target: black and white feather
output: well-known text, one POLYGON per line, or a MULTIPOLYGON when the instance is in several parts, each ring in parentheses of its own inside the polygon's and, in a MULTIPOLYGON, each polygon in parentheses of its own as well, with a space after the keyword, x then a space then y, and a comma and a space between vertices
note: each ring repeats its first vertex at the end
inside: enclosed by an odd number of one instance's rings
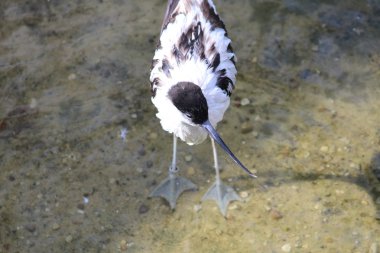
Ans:
MULTIPOLYGON (((224 24, 217 13, 212 0, 173 0, 169 1, 161 31, 159 42, 153 60, 150 78, 153 104, 157 107, 158 111, 157 115, 164 130, 174 134, 189 144, 198 144, 205 140, 208 133, 192 116, 186 109, 181 110, 181 105, 176 104, 173 99, 176 94, 176 89, 186 89, 196 93, 199 88, 207 102, 208 120, 215 127, 222 119, 224 114, 230 103, 230 96, 235 84, 237 71, 235 65, 236 59, 224 24)), ((177 97, 178 103, 187 98, 177 97)), ((203 110, 201 105, 195 110, 203 110)))

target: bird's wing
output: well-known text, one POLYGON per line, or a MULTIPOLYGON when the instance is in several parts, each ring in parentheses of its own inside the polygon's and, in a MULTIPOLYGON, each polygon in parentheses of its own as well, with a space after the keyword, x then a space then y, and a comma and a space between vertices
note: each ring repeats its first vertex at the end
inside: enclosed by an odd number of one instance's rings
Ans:
POLYGON ((165 14, 163 22, 161 29, 161 33, 165 27, 171 22, 170 19, 171 21, 173 11, 175 10, 180 0, 168 0, 167 8, 165 14))

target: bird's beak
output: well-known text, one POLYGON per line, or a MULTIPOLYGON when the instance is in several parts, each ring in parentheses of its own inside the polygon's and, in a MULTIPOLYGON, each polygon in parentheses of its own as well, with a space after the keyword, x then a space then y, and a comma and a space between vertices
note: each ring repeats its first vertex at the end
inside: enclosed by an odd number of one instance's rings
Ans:
POLYGON ((220 136, 208 120, 202 124, 203 128, 206 129, 209 134, 221 147, 234 161, 236 163, 246 172, 252 177, 256 178, 257 176, 247 169, 237 158, 228 147, 224 142, 220 136))

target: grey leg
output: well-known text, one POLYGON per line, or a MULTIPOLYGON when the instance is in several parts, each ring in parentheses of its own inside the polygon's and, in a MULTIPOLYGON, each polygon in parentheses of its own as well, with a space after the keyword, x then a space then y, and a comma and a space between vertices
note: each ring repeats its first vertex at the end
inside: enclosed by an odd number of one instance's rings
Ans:
POLYGON ((173 133, 173 152, 172 163, 169 169, 169 173, 168 177, 161 182, 150 194, 149 197, 161 197, 167 200, 170 205, 171 209, 175 209, 176 205, 176 201, 179 196, 185 191, 192 190, 196 190, 197 186, 189 180, 183 177, 176 176, 178 170, 176 166, 177 142, 177 138, 173 133))
POLYGON ((241 200, 238 194, 234 191, 232 187, 226 185, 221 181, 219 173, 219 167, 217 153, 215 144, 214 140, 210 137, 211 140, 213 152, 214 161, 214 165, 216 173, 216 180, 203 197, 202 201, 208 200, 212 200, 216 201, 219 207, 222 214, 226 217, 228 204, 232 201, 238 200, 240 201, 241 200))

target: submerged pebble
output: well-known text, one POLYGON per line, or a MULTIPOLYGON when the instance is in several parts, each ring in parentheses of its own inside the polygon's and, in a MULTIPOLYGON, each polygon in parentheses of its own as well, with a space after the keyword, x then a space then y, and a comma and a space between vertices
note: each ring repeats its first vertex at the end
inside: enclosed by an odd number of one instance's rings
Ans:
POLYGON ((67 243, 71 243, 73 239, 72 235, 67 235, 69 236, 66 236, 65 240, 67 243))
POLYGON ((283 214, 279 211, 275 209, 272 209, 270 212, 270 214, 271 218, 275 220, 279 220, 279 219, 283 218, 283 214))
POLYGON ((243 98, 240 102, 241 106, 245 106, 249 104, 250 104, 250 100, 247 98, 243 98))
POLYGON ((185 158, 186 163, 187 162, 191 162, 192 160, 192 155, 186 155, 185 158))
POLYGON ((53 231, 54 230, 58 230, 60 227, 61 226, 57 223, 54 223, 52 226, 53 231))
POLYGON ((149 138, 153 140, 156 139, 157 139, 158 135, 157 133, 153 132, 152 131, 149 135, 149 138))
POLYGON ((239 193, 240 197, 244 199, 248 197, 249 195, 247 191, 243 191, 239 193))
POLYGON ((143 204, 139 207, 138 213, 139 211, 139 214, 144 214, 148 212, 149 211, 149 207, 147 205, 143 204))
POLYGON ((76 79, 77 78, 76 74, 72 73, 68 76, 68 80, 70 80, 71 81, 76 79))
POLYGON ((288 244, 284 244, 281 248, 282 251, 285 252, 291 252, 291 245, 287 243, 288 244))
POLYGON ((122 241, 121 239, 119 246, 121 251, 126 251, 128 247, 128 245, 127 241, 123 239, 122 241))
POLYGON ((26 224, 25 227, 26 230, 32 233, 35 232, 36 228, 36 226, 37 225, 33 224, 29 223, 31 224, 26 224))
POLYGON ((193 206, 195 207, 193 208, 195 212, 199 212, 202 208, 203 207, 199 204, 193 206))
POLYGON ((194 167, 189 167, 187 170, 187 175, 191 176, 195 174, 195 170, 194 167))
POLYGON ((242 134, 246 134, 251 132, 253 131, 253 127, 252 124, 251 124, 248 122, 244 122, 241 126, 241 132, 242 134))

